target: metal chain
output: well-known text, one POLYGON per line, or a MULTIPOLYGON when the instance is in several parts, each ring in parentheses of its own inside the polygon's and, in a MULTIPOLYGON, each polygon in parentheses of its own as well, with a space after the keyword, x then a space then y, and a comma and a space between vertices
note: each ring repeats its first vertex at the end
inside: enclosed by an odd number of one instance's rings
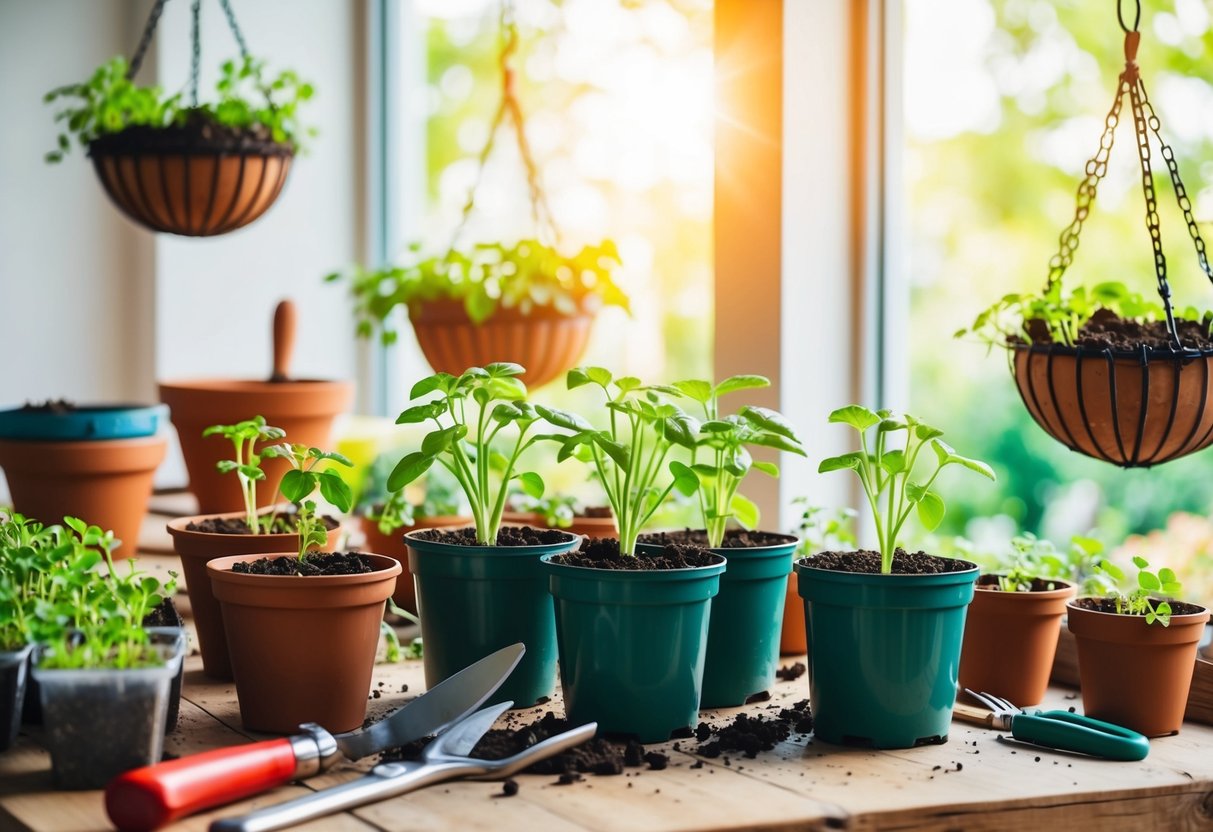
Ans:
POLYGON ((191 103, 194 108, 198 108, 198 91, 200 68, 200 6, 201 0, 193 0, 191 8, 191 27, 192 51, 190 85, 191 103))
POLYGON ((126 75, 127 79, 133 79, 141 67, 142 62, 148 49, 167 0, 156 0, 147 20, 139 41, 131 60, 126 75))
POLYGON ((1139 30, 1142 9, 1140 0, 1135 0, 1136 8, 1133 26, 1131 28, 1126 25, 1122 11, 1122 0, 1116 0, 1117 6, 1117 14, 1119 23, 1121 27, 1126 33, 1131 32, 1135 32, 1139 30))
POLYGON ((242 58, 247 59, 249 54, 246 43, 236 21, 235 16, 230 4, 229 0, 220 0, 221 6, 225 14, 227 21, 237 43, 242 58))

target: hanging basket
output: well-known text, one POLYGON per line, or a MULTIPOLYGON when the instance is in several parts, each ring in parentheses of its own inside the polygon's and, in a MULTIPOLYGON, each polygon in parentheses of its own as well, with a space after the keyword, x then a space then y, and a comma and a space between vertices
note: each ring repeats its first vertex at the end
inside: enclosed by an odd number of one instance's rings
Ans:
POLYGON ((1183 346, 1172 307, 1151 164, 1150 134, 1157 140, 1204 274, 1213 282, 1213 275, 1171 147, 1162 138, 1159 119, 1151 105, 1136 62, 1140 3, 1132 30, 1124 24, 1126 69, 1121 73, 1114 103, 1106 121, 1098 153, 1086 164, 1086 176, 1078 187, 1076 217, 1061 235, 1059 252, 1052 258, 1046 293, 1056 288, 1077 249, 1081 230, 1106 171, 1124 98, 1129 97, 1134 125, 1159 295, 1165 312, 1169 345, 1119 349, 1053 343, 1013 343, 1011 367, 1020 395, 1031 416, 1048 434, 1075 452, 1124 467, 1145 467, 1167 462, 1200 450, 1213 443, 1213 350, 1183 346))

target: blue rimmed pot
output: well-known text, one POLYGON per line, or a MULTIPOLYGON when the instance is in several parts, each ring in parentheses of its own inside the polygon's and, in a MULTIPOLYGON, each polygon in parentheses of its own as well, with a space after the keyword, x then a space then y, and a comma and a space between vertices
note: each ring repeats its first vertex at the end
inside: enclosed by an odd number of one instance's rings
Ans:
POLYGON ((712 601, 719 591, 726 559, 714 554, 716 562, 708 566, 665 570, 615 570, 566 565, 554 561, 555 554, 541 558, 556 605, 556 627, 560 656, 560 670, 566 717, 574 723, 597 721, 601 732, 635 735, 641 742, 664 742, 674 732, 697 723, 712 601))
POLYGON ((28 406, 0 411, 0 438, 42 441, 96 441, 154 436, 167 416, 168 408, 164 405, 119 404, 71 405, 52 406, 28 406))
POLYGON ((551 696, 555 687, 557 652, 554 612, 546 576, 541 569, 540 557, 571 551, 581 539, 569 533, 560 543, 517 546, 464 546, 428 541, 418 537, 426 530, 417 530, 404 535, 408 550, 408 565, 413 577, 424 646, 423 657, 427 687, 431 687, 496 650, 521 641, 527 649, 523 659, 496 695, 497 700, 511 700, 520 708, 551 696))
POLYGON ((0 650, 0 752, 5 751, 13 745, 20 727, 28 677, 29 660, 33 645, 28 643, 17 650, 0 650))
POLYGON ((974 563, 961 571, 932 574, 861 574, 813 567, 811 557, 796 561, 799 591, 805 605, 810 695, 815 721, 815 736, 829 743, 879 748, 903 748, 946 742, 951 721, 966 613, 979 571, 974 563))
MULTIPOLYGON (((738 545, 708 549, 727 559, 727 568, 720 578, 719 592, 712 602, 702 689, 701 708, 738 707, 752 696, 770 689, 776 680, 780 651, 780 639, 789 573, 799 539, 790 535, 764 533, 764 537, 780 540, 776 545, 747 547, 738 545)), ((639 553, 659 552, 663 544, 643 541, 662 538, 658 535, 644 535, 637 547, 639 553)), ((701 536, 706 542, 706 531, 692 533, 701 536)))

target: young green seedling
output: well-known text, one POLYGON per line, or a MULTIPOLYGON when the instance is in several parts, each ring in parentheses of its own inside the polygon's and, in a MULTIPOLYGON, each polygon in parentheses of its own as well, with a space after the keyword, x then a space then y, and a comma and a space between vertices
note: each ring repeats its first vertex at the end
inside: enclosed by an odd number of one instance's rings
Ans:
POLYGON ((1098 564, 1098 570, 1106 575, 1113 583, 1108 595, 1115 603, 1117 614, 1144 616, 1147 624, 1158 624, 1168 628, 1173 610, 1167 599, 1156 597, 1160 594, 1173 598, 1181 592, 1182 586, 1172 569, 1164 567, 1156 573, 1149 571, 1149 563, 1141 556, 1134 556, 1132 560, 1138 571, 1136 588, 1126 594, 1117 588, 1125 579, 1124 572, 1115 564, 1105 559, 1098 564))
POLYGON ((609 429, 597 431, 587 419, 575 414, 544 407, 535 408, 548 423, 573 433, 562 437, 557 461, 563 461, 584 449, 604 489, 618 528, 621 554, 634 556, 637 539, 644 526, 674 490, 691 497, 699 488, 699 478, 687 465, 676 460, 667 460, 676 446, 693 452, 697 443, 699 423, 664 397, 682 397, 682 392, 673 387, 644 385, 635 377, 614 378, 610 372, 600 367, 581 367, 569 371, 566 378, 569 390, 591 384, 600 388, 604 394, 609 415, 609 429))
POLYGON ((722 545, 729 519, 733 519, 746 529, 756 528, 760 518, 758 506, 737 491, 742 481, 753 469, 777 478, 780 470, 775 463, 753 460, 749 447, 762 446, 805 456, 805 450, 791 425, 777 411, 749 405, 741 407, 736 414, 720 416, 719 397, 732 392, 768 387, 770 383, 767 378, 755 375, 738 375, 726 379, 715 385, 708 381, 692 380, 675 382, 672 386, 685 396, 701 405, 705 421, 699 426, 700 435, 692 452, 692 469, 700 479, 699 495, 701 511, 710 547, 716 548, 722 545))
POLYGON ((219 435, 230 440, 234 449, 234 459, 217 462, 217 469, 225 473, 236 472, 240 487, 245 513, 245 522, 253 534, 270 531, 270 521, 259 518, 256 495, 256 482, 266 479, 261 467, 261 460, 268 454, 257 451, 257 445, 269 442, 275 442, 285 437, 285 430, 267 425, 265 418, 259 415, 233 425, 216 425, 206 428, 203 432, 204 437, 219 435))
POLYGON ((941 440, 942 432, 907 414, 899 419, 887 410, 873 411, 858 404, 834 410, 829 417, 829 422, 849 425, 859 433, 860 450, 821 461, 819 473, 850 469, 859 477, 873 516, 881 558, 881 570, 885 575, 891 572, 900 534, 910 515, 916 511, 922 525, 930 532, 938 527, 945 514, 945 504, 941 496, 931 489, 943 469, 955 464, 994 480, 994 471, 983 462, 961 456, 941 440), (916 481, 914 475, 922 450, 930 447, 935 464, 927 477, 916 481), (901 448, 890 448, 890 438, 903 432, 904 442, 901 448))
POLYGON ((323 518, 317 515, 315 502, 309 499, 318 488, 323 497, 339 511, 348 513, 353 503, 353 492, 336 468, 329 467, 317 468, 322 462, 331 461, 350 468, 353 463, 343 455, 300 444, 280 444, 265 449, 262 455, 266 458, 280 458, 290 462, 291 468, 284 475, 279 485, 279 493, 295 506, 294 518, 298 535, 298 558, 305 561, 308 550, 326 546, 328 530, 323 518))
POLYGON ((536 442, 553 438, 549 435, 527 436, 540 417, 535 407, 525 401, 527 389, 519 377, 526 369, 515 363, 492 363, 483 368, 471 367, 458 377, 442 372, 416 382, 410 393, 410 401, 437 393, 431 400, 411 406, 400 414, 396 424, 416 424, 432 421, 436 427, 424 437, 420 449, 404 456, 389 476, 388 489, 396 492, 425 473, 436 461, 455 477, 470 504, 479 545, 495 545, 511 482, 516 480, 527 494, 538 497, 544 493, 543 479, 534 472, 516 473, 519 457, 536 442), (511 449, 494 465, 494 441, 511 425, 517 433, 511 449))
POLYGON ((820 552, 835 551, 856 547, 858 542, 853 527, 857 512, 849 508, 832 509, 811 505, 807 497, 798 497, 793 500, 793 504, 803 506, 802 515, 797 525, 796 532, 801 541, 797 551, 799 556, 811 556, 820 552))

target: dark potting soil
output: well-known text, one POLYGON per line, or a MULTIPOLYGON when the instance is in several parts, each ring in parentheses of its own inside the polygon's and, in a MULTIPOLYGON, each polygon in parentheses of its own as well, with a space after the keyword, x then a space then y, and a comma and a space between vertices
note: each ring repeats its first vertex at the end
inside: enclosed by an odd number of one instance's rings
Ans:
MULTIPOLYGON (((938 557, 922 552, 908 553, 898 547, 893 558, 892 574, 937 574, 964 571, 974 568, 974 564, 963 560, 938 557)), ((824 552, 810 558, 806 562, 809 566, 834 571, 865 574, 877 574, 881 572, 881 555, 877 552, 866 550, 850 552, 824 552)))
MULTIPOLYGON (((239 518, 226 518, 210 517, 198 522, 187 523, 186 530, 214 534, 237 534, 244 535, 253 534, 245 519, 239 518)), ((275 518, 270 533, 277 534, 293 534, 297 531, 292 513, 284 513, 275 518)), ((329 516, 322 516, 322 520, 329 531, 338 528, 340 524, 338 520, 329 516)))
POLYGON ((294 557, 263 558, 253 561, 233 564, 231 571, 235 573, 286 576, 328 576, 370 573, 373 569, 369 560, 357 553, 312 553, 304 561, 294 557))
MULTIPOLYGON (((1167 350, 1172 345, 1165 321, 1141 322, 1123 319, 1107 309, 1100 309, 1082 326, 1075 342, 1077 346, 1099 350, 1134 351, 1142 348, 1167 350)), ((1181 343, 1186 348, 1213 349, 1213 338, 1206 327, 1199 322, 1176 318, 1176 325, 1181 343)), ((1034 320, 1027 323, 1028 332, 1034 343, 1050 343, 1051 339, 1044 321, 1034 320)))
MULTIPOLYGON (((569 542, 569 533, 555 529, 540 529, 527 526, 502 526, 498 532, 496 546, 508 546, 550 545, 569 542)), ((418 532, 417 538, 426 541, 450 545, 465 546, 482 546, 477 540, 475 527, 467 527, 460 529, 429 529, 418 532)))
POLYGON ((796 703, 791 708, 782 708, 777 716, 752 715, 744 712, 736 715, 733 721, 717 729, 701 721, 695 734, 700 743, 696 753, 709 758, 716 758, 729 751, 737 751, 752 759, 761 751, 770 750, 789 737, 791 733, 810 733, 813 728, 813 719, 807 698, 796 703))
POLYGON ((712 565, 719 562, 718 557, 705 549, 693 546, 677 545, 667 545, 662 553, 628 556, 621 554, 618 540, 609 538, 586 538, 578 550, 553 558, 553 562, 571 566, 616 570, 651 571, 692 568, 712 565))
MULTIPOLYGON (((1115 599, 1109 598, 1080 598, 1074 602, 1076 606, 1088 610, 1116 614, 1117 612, 1115 599)), ((1202 612, 1203 607, 1193 604, 1171 600, 1170 604, 1173 616, 1196 614, 1202 612)))
POLYGON ((19 409, 23 412, 34 413, 63 414, 76 411, 78 409, 77 405, 67 399, 49 400, 41 402, 28 401, 19 409))
MULTIPOLYGON (((796 537, 784 534, 738 529, 730 529, 726 532, 720 548, 752 548, 778 546, 796 542, 796 537)), ((670 545, 674 544, 686 546, 707 547, 708 539, 706 530, 688 528, 681 531, 659 532, 640 535, 639 542, 670 545)))
POLYGON ((165 597, 162 602, 150 611, 141 622, 144 627, 181 627, 185 625, 176 607, 172 597, 165 597))
POLYGON ((576 515, 579 517, 590 519, 608 519, 613 516, 611 506, 593 506, 586 507, 576 515))
MULTIPOLYGON (((976 582, 976 588, 989 591, 1001 592, 999 581, 999 575, 981 575, 976 582)), ((1060 587, 1058 582, 1033 577, 1028 592, 1040 592, 1051 591, 1060 587)))
POLYGON ((776 671, 777 678, 781 681, 794 681, 807 672, 807 668, 805 664, 801 662, 796 662, 790 665, 781 667, 776 671))
POLYGON ((103 155, 193 151, 200 152, 251 153, 271 155, 293 155, 294 149, 290 144, 274 142, 269 128, 259 123, 248 127, 237 127, 218 124, 205 113, 197 110, 188 111, 184 122, 166 127, 132 126, 118 132, 101 136, 90 143, 90 153, 103 155))

